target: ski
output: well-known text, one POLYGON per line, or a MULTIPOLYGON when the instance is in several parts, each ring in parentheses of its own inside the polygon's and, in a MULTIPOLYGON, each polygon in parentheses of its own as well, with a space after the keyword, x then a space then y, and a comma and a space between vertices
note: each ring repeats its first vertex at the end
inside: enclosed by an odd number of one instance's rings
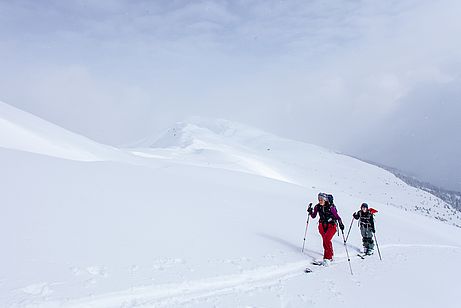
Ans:
POLYGON ((363 259, 366 259, 364 258, 372 255, 374 255, 372 253, 370 254, 363 253, 359 253, 356 255, 363 259))
POLYGON ((322 266, 323 264, 323 262, 321 261, 312 261, 311 264, 313 265, 322 266))
POLYGON ((309 268, 305 268, 304 272, 306 273, 310 273, 313 271, 309 268))

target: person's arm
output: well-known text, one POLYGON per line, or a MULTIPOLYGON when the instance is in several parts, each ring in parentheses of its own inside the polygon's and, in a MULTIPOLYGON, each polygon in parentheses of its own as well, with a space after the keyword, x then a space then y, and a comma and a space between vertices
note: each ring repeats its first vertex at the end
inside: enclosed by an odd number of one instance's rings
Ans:
POLYGON ((371 228, 372 232, 375 233, 374 217, 374 216, 375 215, 371 214, 371 220, 370 218, 371 228))
POLYGON ((338 222, 338 224, 341 230, 344 230, 344 223, 343 225, 342 220, 337 211, 337 210, 335 206, 332 206, 331 208, 331 212, 333 216, 338 222))
POLYGON ((316 204, 313 209, 313 210, 310 214, 312 218, 316 218, 318 211, 319 204, 316 204))
POLYGON ((336 207, 334 206, 331 207, 331 212, 333 216, 337 221, 342 223, 342 220, 337 211, 336 207))

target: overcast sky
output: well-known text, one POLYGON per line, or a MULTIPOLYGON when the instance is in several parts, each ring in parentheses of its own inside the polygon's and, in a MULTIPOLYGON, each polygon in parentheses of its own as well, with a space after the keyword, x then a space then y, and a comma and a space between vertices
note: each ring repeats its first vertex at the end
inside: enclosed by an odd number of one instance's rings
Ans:
POLYGON ((381 1, 329 0, 309 1, 270 0, 200 1, 124 1, 120 0, 76 1, 0 1, 0 100, 33 113, 69 129, 109 144, 125 144, 156 133, 192 115, 224 118, 249 124, 283 136, 313 143, 392 166, 444 187, 461 191, 461 101, 461 0, 438 1, 412 0, 381 1))

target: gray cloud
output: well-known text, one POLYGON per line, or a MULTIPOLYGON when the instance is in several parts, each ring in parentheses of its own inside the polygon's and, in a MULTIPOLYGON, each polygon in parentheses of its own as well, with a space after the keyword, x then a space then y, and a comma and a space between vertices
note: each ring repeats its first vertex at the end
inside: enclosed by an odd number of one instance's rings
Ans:
POLYGON ((422 85, 414 89, 404 97, 398 106, 398 110, 371 127, 367 127, 367 131, 362 133, 356 143, 354 154, 398 168, 422 179, 453 190, 459 190, 461 182, 461 162, 459 158, 461 154, 461 133, 461 104, 461 78, 450 82, 435 84, 431 83, 422 85))

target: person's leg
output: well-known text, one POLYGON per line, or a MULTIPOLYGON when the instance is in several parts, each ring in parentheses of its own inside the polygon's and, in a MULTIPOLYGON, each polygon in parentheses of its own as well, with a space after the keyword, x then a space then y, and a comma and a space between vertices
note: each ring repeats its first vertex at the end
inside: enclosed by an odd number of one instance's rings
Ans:
POLYGON ((368 249, 368 238, 366 230, 367 229, 361 226, 360 228, 362 239, 362 243, 364 248, 364 252, 366 253, 368 249))
POLYGON ((366 229, 365 231, 365 235, 364 240, 366 240, 366 247, 368 251, 372 252, 374 248, 373 234, 370 229, 366 229))
POLYGON ((324 258, 327 259, 332 260, 333 258, 334 252, 333 250, 332 239, 336 233, 337 229, 335 224, 329 224, 327 229, 323 238, 324 250, 325 248, 324 258))
POLYGON ((324 251, 324 255, 323 257, 325 260, 326 253, 326 249, 327 249, 325 245, 325 235, 326 233, 322 223, 319 223, 318 225, 318 229, 320 234, 322 238, 324 251))

